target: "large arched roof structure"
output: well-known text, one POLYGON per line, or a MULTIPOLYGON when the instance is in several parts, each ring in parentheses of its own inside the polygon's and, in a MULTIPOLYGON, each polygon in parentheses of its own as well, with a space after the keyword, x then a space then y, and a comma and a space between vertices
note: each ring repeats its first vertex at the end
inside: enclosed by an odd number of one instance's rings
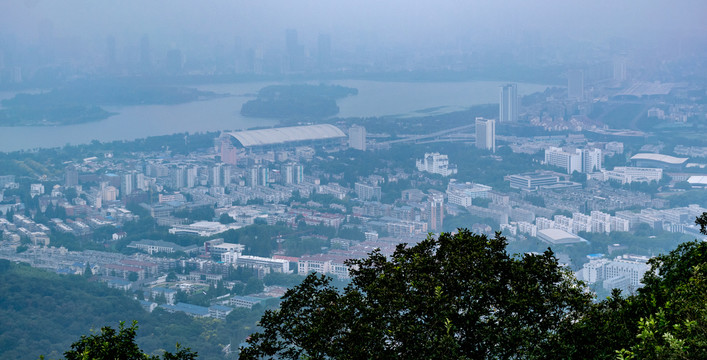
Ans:
POLYGON ((578 236, 565 231, 563 230, 550 228, 548 229, 538 230, 537 235, 540 239, 554 245, 564 244, 568 244, 581 242, 585 240, 578 236))
POLYGON ((653 153, 639 153, 631 157, 631 160, 635 161, 639 160, 652 161, 665 164, 672 165, 681 165, 685 163, 689 158, 682 158, 674 157, 669 155, 653 153))
POLYGON ((231 137, 235 140, 234 142, 237 146, 247 148, 275 145, 308 141, 329 140, 346 137, 345 133, 335 126, 327 124, 321 124, 319 125, 297 126, 232 132, 227 132, 222 135, 231 137))

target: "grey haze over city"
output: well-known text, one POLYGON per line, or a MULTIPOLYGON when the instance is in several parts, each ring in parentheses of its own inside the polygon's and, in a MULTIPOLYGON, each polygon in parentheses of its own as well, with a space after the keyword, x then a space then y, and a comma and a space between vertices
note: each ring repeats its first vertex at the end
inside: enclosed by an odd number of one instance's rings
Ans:
POLYGON ((183 47, 191 56, 211 55, 218 46, 231 50, 237 37, 243 46, 269 47, 281 45, 285 29, 296 29, 305 45, 314 46, 318 34, 329 34, 336 45, 351 51, 360 48, 406 47, 421 50, 464 48, 473 44, 510 47, 526 41, 549 50, 576 42, 590 42, 617 38, 639 43, 670 47, 681 45, 687 49, 704 47, 707 25, 703 20, 707 5, 701 0, 667 1, 656 0, 636 1, 614 1, 610 0, 580 1, 547 0, 531 1, 420 1, 398 0, 325 1, 317 0, 289 1, 238 1, 216 0, 205 2, 178 0, 134 1, 80 1, 7 0, 0 3, 0 32, 5 40, 49 47, 67 47, 87 56, 104 47, 106 36, 114 36, 120 49, 136 47, 141 36, 147 34, 157 48, 183 47))

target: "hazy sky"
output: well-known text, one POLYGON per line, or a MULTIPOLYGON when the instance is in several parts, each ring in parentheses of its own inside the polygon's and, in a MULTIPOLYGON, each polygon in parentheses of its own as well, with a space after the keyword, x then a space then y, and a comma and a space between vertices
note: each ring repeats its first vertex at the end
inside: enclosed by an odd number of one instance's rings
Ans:
POLYGON ((117 37, 138 37, 145 32, 155 39, 176 39, 187 34, 207 34, 223 41, 231 41, 237 36, 247 41, 282 40, 284 29, 291 28, 297 29, 303 42, 314 42, 317 33, 331 33, 334 40, 338 37, 367 35, 383 43, 443 42, 463 38, 503 36, 512 37, 521 34, 538 34, 586 39, 609 37, 644 38, 705 37, 707 33, 707 0, 677 0, 669 1, 647 0, 583 0, 579 1, 557 0, 447 0, 426 1, 408 0, 198 0, 3 0, 0 4, 0 33, 13 34, 21 41, 35 42, 43 31, 57 37, 105 38, 109 34, 117 37))

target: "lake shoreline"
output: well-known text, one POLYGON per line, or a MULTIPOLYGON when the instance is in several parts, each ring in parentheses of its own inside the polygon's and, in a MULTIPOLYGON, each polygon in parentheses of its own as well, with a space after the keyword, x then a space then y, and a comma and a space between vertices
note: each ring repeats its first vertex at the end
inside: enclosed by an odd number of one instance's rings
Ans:
MULTIPOLYGON (((179 133, 197 133, 215 131, 234 131, 266 126, 273 126, 303 122, 311 122, 311 119, 275 119, 249 118, 240 114, 241 107, 264 87, 282 83, 278 82, 215 84, 193 84, 197 90, 229 95, 214 99, 202 100, 176 105, 153 105, 105 106, 107 111, 120 113, 103 120, 75 125, 43 126, 0 127, 0 151, 7 152, 40 148, 54 148, 68 145, 87 144, 94 140, 108 142, 119 140, 128 141, 141 138, 179 133)), ((421 115, 420 111, 434 109, 440 112, 449 112, 481 104, 498 103, 499 86, 507 82, 494 81, 448 82, 422 83, 369 81, 363 80, 335 80, 327 83, 359 89, 358 95, 344 98, 337 101, 340 111, 335 117, 342 118, 364 118, 368 117, 421 115)), ((548 85, 519 83, 519 96, 544 90, 548 85)))

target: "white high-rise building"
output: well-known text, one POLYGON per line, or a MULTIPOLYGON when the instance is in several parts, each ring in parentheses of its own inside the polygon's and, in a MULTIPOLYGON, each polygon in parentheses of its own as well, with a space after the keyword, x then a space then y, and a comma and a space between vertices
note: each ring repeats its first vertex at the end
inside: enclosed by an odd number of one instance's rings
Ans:
POLYGON ((490 150, 495 152, 495 120, 489 119, 485 119, 481 117, 476 117, 476 147, 482 149, 490 150))
POLYGON ((428 229, 434 231, 440 231, 443 229, 444 209, 443 202, 444 204, 444 195, 441 193, 433 193, 428 196, 428 229))
POLYGON ((222 167, 222 177, 223 175, 222 181, 223 179, 222 184, 225 188, 231 184, 231 167, 227 165, 222 167))
POLYGON ((105 186, 102 190, 102 199, 105 201, 113 201, 117 200, 119 194, 119 190, 116 187, 112 186, 105 186))
POLYGON ((596 259, 598 260, 593 260, 583 265, 582 273, 583 281, 589 284, 592 284, 603 281, 605 277, 605 268, 609 261, 608 259, 596 259))
POLYGON ((580 154, 582 158, 582 172, 588 173, 601 171, 602 167, 602 153, 600 149, 577 149, 576 153, 580 154))
POLYGON ((294 182, 295 184, 299 184, 304 182, 304 172, 303 165, 298 164, 294 164, 294 182))
POLYGON ((281 169, 282 179, 281 179, 284 184, 299 184, 303 182, 303 166, 295 163, 290 163, 283 165, 281 169))
POLYGON ((180 189, 185 186, 186 168, 182 166, 178 167, 174 167, 169 169, 171 180, 172 187, 176 189, 180 189))
POLYGON ((263 186, 267 186, 269 185, 270 175, 269 168, 267 167, 260 167, 259 170, 258 181, 258 185, 263 186))
POLYGON ((366 149, 366 130, 364 126, 353 125, 349 130, 349 146, 354 149, 365 151, 366 149))
POLYGON ((626 75, 626 59, 623 55, 618 57, 613 60, 613 79, 618 82, 622 82, 626 80, 627 76, 626 75))
POLYGON ((251 168, 250 167, 246 181, 247 186, 252 187, 256 187, 260 184, 258 182, 260 171, 260 166, 255 166, 251 168))
POLYGON ((126 173, 122 175, 121 180, 121 195, 124 197, 130 195, 133 191, 133 174, 131 173, 126 173))
POLYGON ((136 188, 143 191, 147 191, 149 189, 149 185, 148 182, 143 173, 137 173, 136 178, 136 188))
POLYGON ((281 171, 282 177, 281 175, 281 180, 283 184, 294 184, 294 166, 296 165, 289 163, 291 164, 286 164, 282 166, 281 171))
POLYGON ((574 154, 563 151, 561 148, 554 147, 550 147, 545 150, 545 163, 555 166, 563 168, 566 170, 567 174, 571 174, 575 171, 581 172, 581 156, 578 154, 574 154))
POLYGON ((518 119, 518 105, 517 84, 513 83, 502 86, 500 91, 499 114, 499 122, 516 122, 518 119))
POLYGON ((191 188, 195 187, 197 185, 198 177, 198 168, 196 167, 191 167, 186 170, 186 187, 191 188))
POLYGON ((591 220, 592 218, 591 228, 592 232, 603 233, 609 233, 611 230, 611 216, 610 214, 594 210, 596 211, 591 211, 591 220))
POLYGON ((221 172, 222 166, 219 164, 214 166, 211 170, 210 177, 210 182, 212 186, 217 187, 221 186, 222 183, 221 178, 221 172))
POLYGON ((381 197, 381 187, 379 186, 365 183, 355 182, 355 191, 358 198, 364 201, 372 201, 370 200, 380 201, 381 197))
POLYGON ((572 100, 578 100, 580 101, 584 99, 584 79, 582 70, 569 70, 568 73, 568 98, 572 100))

